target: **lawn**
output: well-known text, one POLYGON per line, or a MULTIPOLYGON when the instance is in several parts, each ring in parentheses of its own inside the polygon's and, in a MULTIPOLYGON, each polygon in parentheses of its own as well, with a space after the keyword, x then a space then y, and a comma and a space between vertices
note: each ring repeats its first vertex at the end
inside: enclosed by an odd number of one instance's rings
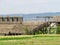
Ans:
POLYGON ((40 35, 27 35, 15 36, 0 36, 0 45, 60 45, 60 35, 55 35, 57 34, 53 35, 54 34, 49 35, 43 34, 45 35, 42 34, 40 35))

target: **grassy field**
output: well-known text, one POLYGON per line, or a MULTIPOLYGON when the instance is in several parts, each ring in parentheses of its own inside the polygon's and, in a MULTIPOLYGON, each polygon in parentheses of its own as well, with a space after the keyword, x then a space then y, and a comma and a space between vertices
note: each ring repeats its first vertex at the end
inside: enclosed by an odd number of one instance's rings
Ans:
POLYGON ((60 45, 60 35, 45 35, 41 34, 43 35, 27 35, 15 36, 0 36, 0 45, 60 45))

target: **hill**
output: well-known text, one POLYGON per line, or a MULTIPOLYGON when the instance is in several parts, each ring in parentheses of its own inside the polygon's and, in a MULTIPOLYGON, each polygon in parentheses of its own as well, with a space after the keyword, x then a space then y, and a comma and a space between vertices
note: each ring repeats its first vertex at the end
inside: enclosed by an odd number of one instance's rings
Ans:
MULTIPOLYGON (((60 12, 49 12, 47 13, 39 13, 27 14, 10 14, 0 15, 1 16, 22 16, 24 21, 27 20, 33 20, 31 19, 36 20, 36 16, 60 16, 60 12)), ((38 20, 38 19, 37 18, 37 20, 38 20)))

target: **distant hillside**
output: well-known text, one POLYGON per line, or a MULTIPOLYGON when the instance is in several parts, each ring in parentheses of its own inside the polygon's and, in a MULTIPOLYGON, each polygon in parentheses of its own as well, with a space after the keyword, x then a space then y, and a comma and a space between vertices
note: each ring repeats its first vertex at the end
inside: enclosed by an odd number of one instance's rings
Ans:
POLYGON ((37 15, 44 16, 48 16, 52 15, 50 16, 60 15, 60 12, 50 12, 46 13, 38 13, 26 14, 10 14, 0 15, 3 16, 8 16, 6 15, 13 16, 23 16, 26 15, 24 16, 29 15, 37 15))
POLYGON ((25 19, 23 20, 36 20, 36 16, 60 16, 60 12, 56 12, 52 13, 54 12, 51 12, 47 13, 41 13, 29 14, 13 14, 1 15, 0 16, 21 16, 25 19))

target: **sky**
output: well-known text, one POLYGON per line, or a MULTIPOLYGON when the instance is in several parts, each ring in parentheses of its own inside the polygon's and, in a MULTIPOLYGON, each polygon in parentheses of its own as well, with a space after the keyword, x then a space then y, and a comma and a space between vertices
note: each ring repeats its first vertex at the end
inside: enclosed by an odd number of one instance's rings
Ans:
POLYGON ((19 14, 17 13, 22 14, 27 14, 36 13, 40 13, 53 12, 60 12, 60 0, 0 0, 0 14, 19 14))

